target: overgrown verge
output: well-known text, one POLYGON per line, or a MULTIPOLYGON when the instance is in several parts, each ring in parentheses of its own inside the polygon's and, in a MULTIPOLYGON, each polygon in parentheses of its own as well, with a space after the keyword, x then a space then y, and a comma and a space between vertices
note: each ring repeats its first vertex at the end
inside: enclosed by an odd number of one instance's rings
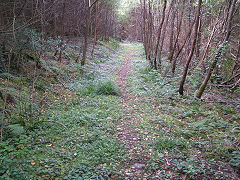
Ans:
MULTIPOLYGON (((172 179, 176 178, 185 179, 237 179, 240 166, 240 151, 239 146, 240 142, 239 115, 240 117, 239 105, 232 104, 227 102, 207 101, 209 100, 202 101, 186 96, 179 96, 177 91, 178 86, 177 82, 179 82, 178 77, 163 77, 156 71, 148 67, 148 63, 143 57, 139 57, 139 54, 143 54, 141 45, 135 45, 135 49, 133 56, 136 57, 132 64, 136 71, 131 75, 129 86, 129 92, 138 97, 138 105, 134 104, 135 112, 139 114, 140 128, 139 132, 144 140, 141 144, 146 148, 146 152, 152 155, 152 160, 150 161, 148 170, 153 179, 172 179)), ((189 79, 187 83, 188 91, 194 91, 196 81, 189 79)))
POLYGON ((113 123, 122 116, 119 110, 118 97, 119 91, 117 86, 113 83, 115 79, 98 78, 101 77, 107 77, 105 68, 101 72, 101 68, 109 64, 118 63, 112 60, 111 53, 117 50, 118 46, 116 41, 102 42, 96 47, 95 54, 90 62, 85 67, 81 67, 76 61, 79 55, 79 49, 77 44, 70 42, 66 44, 61 56, 62 60, 61 63, 58 59, 52 58, 55 52, 51 50, 47 51, 43 58, 39 59, 39 69, 33 60, 28 61, 24 66, 26 70, 19 72, 10 71, 0 74, 1 88, 0 108, 1 116, 1 129, 0 158, 0 179, 96 179, 109 178, 114 173, 118 172, 118 165, 124 157, 124 147, 114 137, 115 128, 113 123), (31 63, 34 68, 30 69, 31 63))

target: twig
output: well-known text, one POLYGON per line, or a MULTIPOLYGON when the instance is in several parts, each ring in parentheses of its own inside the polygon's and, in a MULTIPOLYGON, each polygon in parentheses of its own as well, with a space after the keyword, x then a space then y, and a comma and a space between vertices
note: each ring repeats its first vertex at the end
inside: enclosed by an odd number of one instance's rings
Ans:
POLYGON ((231 88, 234 89, 238 86, 240 82, 240 77, 239 80, 234 84, 235 85, 231 88))
POLYGON ((212 84, 213 86, 220 87, 227 87, 231 88, 231 87, 235 88, 240 82, 240 78, 237 82, 229 85, 218 84, 214 85, 216 84, 212 84))
POLYGON ((236 77, 240 75, 240 73, 237 74, 228 80, 220 84, 223 85, 229 82, 236 77))

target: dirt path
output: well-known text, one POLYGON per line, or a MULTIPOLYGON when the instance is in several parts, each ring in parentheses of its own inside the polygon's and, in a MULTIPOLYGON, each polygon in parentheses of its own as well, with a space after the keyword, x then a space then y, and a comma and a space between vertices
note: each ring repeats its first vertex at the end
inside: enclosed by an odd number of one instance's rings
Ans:
POLYGON ((117 83, 121 90, 122 94, 122 98, 121 102, 123 106, 123 116, 118 126, 118 136, 121 141, 127 146, 130 156, 126 160, 123 165, 124 169, 125 169, 124 174, 124 179, 146 179, 147 176, 146 171, 147 164, 149 160, 148 156, 144 155, 143 151, 144 151, 143 147, 139 146, 141 142, 142 138, 137 132, 138 128, 138 122, 136 116, 136 112, 134 112, 135 104, 137 97, 127 92, 127 88, 128 80, 128 74, 133 73, 131 59, 132 58, 131 54, 132 50, 130 46, 128 50, 124 55, 125 59, 123 64, 117 73, 118 79, 117 83))
MULTIPOLYGON (((162 82, 151 80, 159 77, 144 71, 147 69, 141 69, 145 64, 141 61, 140 52, 135 44, 122 44, 123 49, 121 52, 124 57, 121 67, 116 71, 117 79, 117 83, 121 90, 122 94, 121 98, 122 114, 121 119, 116 123, 117 129, 117 136, 127 148, 126 156, 123 162, 118 165, 120 169, 120 174, 111 178, 117 180, 125 180, 180 179, 237 179, 238 176, 234 169, 225 161, 221 161, 217 158, 220 154, 227 157, 227 154, 222 151, 222 146, 225 140, 219 142, 217 151, 215 143, 206 148, 215 147, 212 151, 220 153, 215 156, 216 159, 210 161, 208 155, 209 151, 202 148, 199 144, 205 144, 206 140, 210 144, 209 137, 202 136, 203 132, 201 128, 205 128, 204 132, 216 138, 216 133, 224 134, 226 129, 217 123, 219 116, 218 112, 209 110, 209 104, 195 104, 180 98, 174 94, 175 90, 176 84, 170 84, 165 88, 158 87, 162 82), (212 131, 209 123, 215 123, 216 128, 212 131), (174 101, 164 95, 168 94, 177 99, 174 101), (203 125, 198 123, 203 122, 203 117, 206 119, 203 125), (212 121, 213 115, 215 113, 215 121, 212 121), (159 85, 155 85, 156 81, 159 85), (203 112, 200 107, 204 109, 203 112)), ((229 129, 233 128, 232 124, 226 120, 225 122, 229 127, 229 129)), ((234 143, 231 148, 235 147, 234 143)))

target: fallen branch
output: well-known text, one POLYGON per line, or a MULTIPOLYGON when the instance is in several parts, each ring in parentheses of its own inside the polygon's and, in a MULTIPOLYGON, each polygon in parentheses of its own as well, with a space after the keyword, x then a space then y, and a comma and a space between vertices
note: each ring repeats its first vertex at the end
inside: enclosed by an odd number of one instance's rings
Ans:
POLYGON ((229 82, 235 78, 240 75, 240 73, 237 74, 228 80, 220 84, 223 85, 229 82))
POLYGON ((240 77, 239 80, 234 84, 235 85, 231 88, 234 89, 238 86, 240 82, 240 77))
POLYGON ((237 82, 229 85, 217 84, 210 84, 216 87, 222 87, 235 88, 240 82, 240 78, 237 82))

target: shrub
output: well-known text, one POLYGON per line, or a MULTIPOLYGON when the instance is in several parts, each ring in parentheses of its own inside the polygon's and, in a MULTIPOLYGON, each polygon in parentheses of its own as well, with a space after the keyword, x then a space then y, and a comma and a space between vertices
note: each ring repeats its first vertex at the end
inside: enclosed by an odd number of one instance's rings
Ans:
POLYGON ((105 80, 107 81, 101 81, 97 83, 96 92, 96 94, 101 95, 119 95, 121 94, 120 89, 116 86, 114 82, 109 80, 105 80))
POLYGON ((175 138, 160 138, 162 139, 158 139, 155 143, 155 148, 161 150, 171 150, 176 148, 185 149, 188 147, 188 144, 186 140, 185 139, 175 138))
POLYGON ((82 95, 89 95, 93 94, 100 95, 120 95, 121 93, 120 89, 116 86, 114 82, 110 80, 102 80, 104 81, 100 81, 96 82, 96 81, 89 83, 83 88, 79 90, 82 95))

